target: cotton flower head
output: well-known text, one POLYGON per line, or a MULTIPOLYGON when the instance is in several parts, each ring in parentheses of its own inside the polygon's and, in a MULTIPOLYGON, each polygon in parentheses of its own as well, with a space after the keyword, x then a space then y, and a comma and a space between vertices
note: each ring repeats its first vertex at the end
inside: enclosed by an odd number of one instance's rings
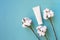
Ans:
POLYGON ((35 29, 37 29, 37 34, 38 32, 39 36, 45 36, 46 30, 47 32, 47 27, 45 26, 39 26, 35 29))
POLYGON ((26 17, 22 19, 22 25, 24 28, 27 27, 31 26, 32 22, 32 20, 30 18, 26 17))
POLYGON ((46 19, 50 18, 54 16, 54 12, 51 10, 47 8, 43 11, 44 14, 43 15, 44 19, 46 19))

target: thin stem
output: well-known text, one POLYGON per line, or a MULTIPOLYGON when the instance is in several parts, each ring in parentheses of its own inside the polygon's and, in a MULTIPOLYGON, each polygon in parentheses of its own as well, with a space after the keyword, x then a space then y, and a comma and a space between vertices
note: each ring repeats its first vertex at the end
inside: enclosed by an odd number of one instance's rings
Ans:
POLYGON ((46 40, 48 40, 48 38, 46 34, 45 36, 46 40))
POLYGON ((55 32, 53 23, 51 18, 49 19, 52 26, 52 30, 53 29, 56 40, 57 40, 56 32, 55 32))
POLYGON ((41 39, 37 36, 37 35, 32 28, 33 27, 29 27, 34 34, 38 39, 39 40, 41 39))

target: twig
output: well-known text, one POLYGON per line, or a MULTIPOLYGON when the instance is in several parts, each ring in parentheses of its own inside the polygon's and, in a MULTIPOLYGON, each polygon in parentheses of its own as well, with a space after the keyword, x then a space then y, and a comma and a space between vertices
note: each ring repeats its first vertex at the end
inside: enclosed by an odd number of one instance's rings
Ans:
POLYGON ((38 39, 39 40, 40 40, 40 39, 34 31, 32 27, 31 26, 29 27, 34 34, 38 39))
POLYGON ((53 23, 51 18, 49 18, 49 20, 52 26, 52 30, 53 29, 56 40, 57 40, 56 32, 55 32, 53 23))
POLYGON ((46 34, 45 36, 46 40, 49 40, 46 34))

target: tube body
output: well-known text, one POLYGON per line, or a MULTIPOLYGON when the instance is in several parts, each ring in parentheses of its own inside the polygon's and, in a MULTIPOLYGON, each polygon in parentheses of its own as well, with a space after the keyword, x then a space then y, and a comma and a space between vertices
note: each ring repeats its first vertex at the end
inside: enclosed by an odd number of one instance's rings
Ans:
POLYGON ((43 24, 41 15, 40 8, 41 7, 37 6, 33 8, 33 11, 36 17, 38 24, 39 25, 43 24))

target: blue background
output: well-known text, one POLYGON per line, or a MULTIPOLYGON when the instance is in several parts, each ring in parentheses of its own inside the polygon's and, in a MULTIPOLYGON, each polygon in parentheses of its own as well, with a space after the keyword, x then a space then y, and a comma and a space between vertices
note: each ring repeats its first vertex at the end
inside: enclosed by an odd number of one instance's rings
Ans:
MULTIPOLYGON (((58 39, 59 40, 60 38, 60 0, 0 0, 0 40, 38 40, 32 32, 32 31, 28 29, 24 29, 22 26, 21 21, 23 17, 28 17, 32 19, 33 20, 34 28, 35 30, 36 26, 38 26, 36 19, 33 12, 32 8, 39 5, 41 7, 41 11, 43 15, 43 10, 46 8, 52 9, 55 13, 55 15, 53 19, 53 21, 55 29, 58 39)), ((55 40, 54 34, 52 30, 51 25, 49 21, 43 20, 44 24, 48 27, 48 32, 47 33, 49 39, 50 37, 50 40, 55 40)), ((44 37, 40 37, 41 40, 44 40, 44 37)))

